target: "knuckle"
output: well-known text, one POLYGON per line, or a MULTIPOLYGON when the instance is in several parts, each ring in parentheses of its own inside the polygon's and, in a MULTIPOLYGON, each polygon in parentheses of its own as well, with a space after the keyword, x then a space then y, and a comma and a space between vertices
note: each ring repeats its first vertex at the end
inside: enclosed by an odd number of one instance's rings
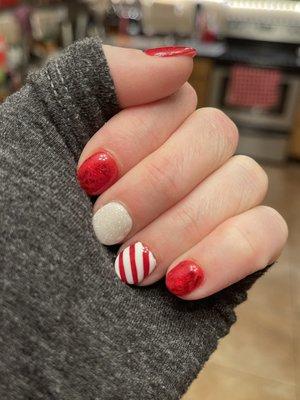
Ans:
POLYGON ((244 185, 251 188, 262 198, 264 197, 267 191, 268 187, 268 177, 264 169, 252 158, 248 156, 242 155, 238 155, 233 157, 234 162, 242 172, 242 176, 244 180, 244 185))
POLYGON ((199 218, 197 218, 197 211, 194 207, 183 205, 185 206, 177 207, 174 213, 174 219, 176 222, 176 224, 180 223, 180 227, 181 231, 184 236, 184 237, 188 237, 190 240, 199 238, 201 233, 200 225, 199 222, 199 218))
POLYGON ((257 263, 257 255, 259 254, 259 250, 257 247, 257 243, 256 243, 252 240, 251 235, 248 234, 246 230, 242 228, 239 224, 233 224, 230 229, 231 229, 231 233, 235 239, 235 243, 238 243, 238 247, 241 249, 240 253, 243 258, 248 260, 249 264, 255 266, 257 263))
POLYGON ((263 245, 257 241, 255 236, 252 231, 247 229, 241 222, 237 220, 235 221, 229 220, 222 226, 223 233, 226 237, 230 238, 230 242, 233 247, 234 244, 236 254, 238 254, 241 264, 250 266, 248 267, 253 269, 253 271, 257 269, 260 263, 259 256, 261 252, 259 247, 263 245))
MULTIPOLYGON (((126 121, 126 127, 124 126, 125 129, 131 133, 132 133, 131 137, 136 137, 138 138, 137 132, 137 128, 138 126, 138 130, 148 136, 151 132, 153 128, 149 122, 150 120, 144 117, 144 115, 141 108, 137 108, 133 107, 130 109, 124 110, 124 113, 127 112, 126 121)), ((121 128, 122 130, 122 124, 120 124, 121 128)))
POLYGON ((273 227, 276 229, 281 233, 282 237, 282 241, 284 242, 287 240, 289 232, 287 223, 283 217, 278 211, 273 208, 268 206, 263 205, 259 207, 263 213, 264 212, 267 215, 268 219, 272 221, 272 222, 275 226, 273 227))
POLYGON ((236 126, 232 120, 222 111, 216 108, 209 107, 205 107, 195 111, 201 120, 206 122, 210 135, 216 137, 218 152, 223 156, 225 152, 228 153, 233 154, 237 147, 239 137, 238 130, 236 126))
POLYGON ((178 191, 178 184, 176 180, 176 176, 170 168, 170 166, 172 163, 166 156, 165 158, 161 157, 159 162, 154 161, 148 163, 146 167, 145 175, 148 182, 155 191, 159 190, 161 196, 165 198, 168 203, 173 203, 176 199, 178 191))
POLYGON ((275 241, 276 255, 275 260, 282 250, 288 236, 288 227, 283 217, 273 208, 266 206, 257 206, 251 213, 251 220, 242 220, 238 218, 234 220, 229 220, 225 226, 225 234, 230 237, 232 237, 236 247, 239 249, 240 258, 248 265, 250 269, 247 273, 251 273, 269 264, 272 251, 272 244, 270 247, 270 240, 274 243, 275 241))
POLYGON ((174 94, 169 98, 174 98, 178 110, 181 110, 182 115, 184 114, 186 117, 192 114, 196 109, 198 100, 197 95, 195 90, 189 83, 185 83, 179 90, 179 91, 174 94))
POLYGON ((236 125, 235 124, 224 112, 220 110, 215 108, 208 107, 203 109, 203 110, 206 114, 208 119, 210 119, 212 124, 216 125, 217 128, 221 130, 222 134, 226 136, 226 138, 232 142, 232 144, 237 144, 238 138, 238 130, 236 125))

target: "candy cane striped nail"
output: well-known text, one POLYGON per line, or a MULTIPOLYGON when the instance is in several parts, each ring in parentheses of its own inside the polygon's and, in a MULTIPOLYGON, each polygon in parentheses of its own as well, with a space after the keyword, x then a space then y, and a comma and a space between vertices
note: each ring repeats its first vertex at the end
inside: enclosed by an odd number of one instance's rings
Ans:
POLYGON ((137 284, 144 280, 148 275, 152 273, 156 265, 156 261, 154 256, 151 251, 140 242, 131 245, 124 249, 117 257, 115 263, 115 269, 116 273, 121 280, 122 281, 128 284, 137 284))

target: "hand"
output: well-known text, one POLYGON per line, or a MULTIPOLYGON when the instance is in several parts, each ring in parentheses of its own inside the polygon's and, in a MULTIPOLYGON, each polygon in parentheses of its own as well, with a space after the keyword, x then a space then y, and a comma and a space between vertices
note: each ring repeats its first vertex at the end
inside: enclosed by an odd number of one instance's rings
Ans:
POLYGON ((87 144, 82 153, 78 165, 78 180, 89 195, 100 195, 94 205, 93 225, 99 241, 108 245, 123 243, 115 264, 116 272, 122 281, 130 284, 149 285, 166 276, 166 285, 172 293, 186 300, 200 299, 216 292, 275 261, 282 250, 287 238, 287 227, 285 221, 274 209, 261 205, 267 191, 268 179, 262 168, 251 158, 234 154, 238 143, 238 131, 233 122, 221 111, 210 108, 196 109, 196 94, 192 87, 186 82, 192 69, 192 58, 187 56, 167 58, 152 57, 139 51, 118 49, 104 46, 105 52, 121 105, 124 109, 105 124, 87 144))

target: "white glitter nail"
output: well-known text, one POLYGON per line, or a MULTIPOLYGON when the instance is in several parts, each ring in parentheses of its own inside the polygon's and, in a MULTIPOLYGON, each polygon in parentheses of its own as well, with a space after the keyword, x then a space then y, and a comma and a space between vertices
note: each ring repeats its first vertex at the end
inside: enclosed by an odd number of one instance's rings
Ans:
POLYGON ((103 244, 107 245, 111 245, 116 244, 120 242, 127 236, 130 231, 132 227, 132 220, 128 212, 125 207, 121 204, 117 202, 112 202, 105 205, 96 212, 93 217, 93 225, 95 233, 99 241, 103 244))

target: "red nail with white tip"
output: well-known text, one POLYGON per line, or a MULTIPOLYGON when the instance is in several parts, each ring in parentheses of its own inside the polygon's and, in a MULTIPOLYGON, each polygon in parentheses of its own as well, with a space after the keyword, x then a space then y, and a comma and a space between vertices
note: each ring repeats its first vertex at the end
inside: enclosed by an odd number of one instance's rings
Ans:
POLYGON ((156 260, 152 252, 145 246, 141 242, 137 242, 127 247, 119 253, 116 259, 115 264, 115 269, 116 273, 122 282, 129 284, 137 284, 143 281, 146 277, 152 273, 156 265, 156 260))

